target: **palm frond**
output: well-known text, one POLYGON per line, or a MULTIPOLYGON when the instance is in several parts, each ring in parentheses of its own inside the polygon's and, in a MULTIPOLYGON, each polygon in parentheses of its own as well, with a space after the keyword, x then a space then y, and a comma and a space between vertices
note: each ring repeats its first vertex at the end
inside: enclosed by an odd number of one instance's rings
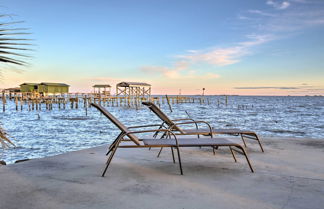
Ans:
POLYGON ((8 135, 2 127, 0 125, 0 143, 2 146, 2 148, 9 148, 10 146, 10 145, 14 147, 16 147, 14 143, 9 139, 8 135))
POLYGON ((31 57, 25 54, 22 54, 22 52, 30 51, 31 49, 27 47, 33 45, 29 43, 32 39, 24 38, 32 33, 28 33, 28 28, 18 27, 13 27, 13 25, 21 24, 24 21, 1 21, 8 17, 12 19, 12 15, 8 15, 2 14, 4 15, 0 15, 0 62, 22 66, 28 64, 22 59, 31 57))
MULTIPOLYGON (((22 59, 30 56, 21 53, 32 49, 26 48, 32 45, 28 42, 32 39, 23 38, 31 34, 27 32, 28 28, 11 27, 15 25, 23 23, 23 21, 2 21, 3 19, 8 17, 12 19, 12 15, 1 14, 0 17, 0 63, 6 63, 23 66, 28 63, 22 60, 22 59)), ((8 135, 0 125, 0 143, 2 146, 2 148, 7 148, 11 146, 15 146, 13 142, 9 139, 8 135)))

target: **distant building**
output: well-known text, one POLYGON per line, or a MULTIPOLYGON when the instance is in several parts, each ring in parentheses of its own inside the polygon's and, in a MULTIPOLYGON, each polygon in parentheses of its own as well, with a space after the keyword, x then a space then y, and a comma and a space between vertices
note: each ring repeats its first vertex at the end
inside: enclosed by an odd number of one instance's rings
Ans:
POLYGON ((94 94, 99 94, 97 95, 102 94, 108 96, 111 94, 111 86, 108 84, 97 84, 93 86, 94 90, 94 94))
POLYGON ((138 82, 121 82, 116 85, 116 94, 117 96, 136 97, 140 97, 151 96, 151 85, 146 83, 138 82))
POLYGON ((38 92, 38 83, 24 83, 20 85, 20 91, 23 92, 38 92))
POLYGON ((21 92, 36 92, 42 94, 47 94, 68 93, 69 91, 69 85, 62 83, 51 83, 43 82, 41 83, 24 83, 20 85, 20 88, 21 92))
POLYGON ((11 88, 3 89, 2 92, 15 93, 19 93, 21 91, 19 87, 14 87, 16 88, 11 88))

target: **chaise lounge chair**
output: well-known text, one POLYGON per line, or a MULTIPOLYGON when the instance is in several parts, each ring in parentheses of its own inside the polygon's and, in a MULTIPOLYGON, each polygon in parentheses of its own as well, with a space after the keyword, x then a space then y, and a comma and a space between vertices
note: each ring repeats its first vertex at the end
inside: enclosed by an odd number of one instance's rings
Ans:
POLYGON ((173 161, 175 164, 175 161, 173 149, 176 149, 179 163, 180 171, 181 175, 183 175, 180 153, 180 147, 196 147, 209 146, 207 147, 222 146, 229 147, 229 148, 236 163, 236 158, 233 150, 245 156, 251 172, 255 172, 254 171, 244 148, 240 144, 234 143, 226 139, 222 138, 184 138, 178 139, 174 133, 168 129, 158 129, 148 130, 130 131, 129 128, 141 128, 160 125, 161 124, 153 125, 140 126, 128 127, 128 128, 115 118, 115 117, 99 104, 92 103, 91 105, 98 109, 101 113, 107 117, 113 124, 119 128, 121 132, 118 136, 110 146, 107 155, 109 156, 106 163, 106 166, 101 176, 104 177, 113 157, 117 150, 117 148, 143 148, 160 147, 158 148, 166 147, 170 147, 172 152, 173 161), (141 133, 156 132, 156 131, 165 132, 168 138, 164 138, 158 139, 154 138, 148 139, 140 139, 133 134, 141 133))
MULTIPOLYGON (((246 144, 245 140, 246 138, 256 140, 258 143, 262 152, 264 152, 264 150, 261 143, 259 138, 255 132, 251 131, 236 129, 216 129, 210 126, 207 122, 203 121, 196 121, 190 118, 180 119, 171 120, 167 115, 162 112, 160 108, 157 107, 154 103, 150 102, 142 102, 142 104, 146 106, 162 120, 163 122, 160 127, 160 128, 164 127, 169 129, 178 135, 199 135, 208 135, 212 137, 213 137, 213 134, 217 134, 234 135, 238 136, 240 135, 245 147, 247 147, 246 144), (179 127, 179 125, 184 125, 186 124, 195 124, 195 128, 193 129, 184 129, 179 127), (198 127, 198 122, 200 123, 204 123, 209 127, 207 128, 202 129, 198 127), (186 122, 180 122, 182 121, 188 121, 186 122)), ((156 137, 158 133, 157 131, 154 136, 156 137)))

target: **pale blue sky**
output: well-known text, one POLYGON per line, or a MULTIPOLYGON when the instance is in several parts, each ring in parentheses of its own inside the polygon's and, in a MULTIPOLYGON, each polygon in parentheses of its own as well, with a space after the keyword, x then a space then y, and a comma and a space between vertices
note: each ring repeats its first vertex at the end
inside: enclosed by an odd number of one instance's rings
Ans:
MULTIPOLYGON (((30 28, 35 45, 29 67, 20 73, 11 70, 3 70, 4 80, 0 86, 18 85, 22 82, 37 82, 41 81, 64 82, 71 84, 71 91, 90 91, 93 83, 107 83, 114 85, 120 81, 144 81, 153 84, 153 93, 176 93, 181 89, 183 94, 197 94, 203 86, 209 94, 227 93, 244 94, 285 95, 324 94, 324 0, 247 0, 243 1, 231 0, 135 0, 80 0, 76 1, 58 0, 54 1, 44 0, 3 0, 1 4, 2 13, 17 15, 12 17, 13 20, 26 20, 20 25, 30 28)), ((10 69, 15 67, 5 67, 10 69)))

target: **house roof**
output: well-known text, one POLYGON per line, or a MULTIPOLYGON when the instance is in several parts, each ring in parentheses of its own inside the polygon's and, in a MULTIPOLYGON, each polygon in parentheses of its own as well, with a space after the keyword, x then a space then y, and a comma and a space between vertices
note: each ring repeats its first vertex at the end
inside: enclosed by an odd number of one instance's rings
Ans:
POLYGON ((116 85, 119 87, 123 87, 138 86, 151 86, 151 85, 146 83, 140 82, 121 82, 116 85))
POLYGON ((25 85, 38 85, 40 83, 24 83, 20 84, 20 86, 25 85))
POLYGON ((8 88, 4 89, 6 91, 15 92, 19 92, 20 91, 20 87, 16 87, 12 88, 8 88))
POLYGON ((53 86, 69 86, 69 85, 62 83, 55 83, 44 82, 40 83, 24 83, 20 84, 20 86, 25 85, 34 85, 32 86, 36 85, 40 85, 53 86))
POLYGON ((92 86, 95 88, 110 88, 111 86, 107 84, 97 84, 92 86))
POLYGON ((62 83, 55 83, 43 82, 41 83, 40 84, 40 85, 53 86, 65 86, 66 87, 67 86, 68 88, 69 85, 62 83))

